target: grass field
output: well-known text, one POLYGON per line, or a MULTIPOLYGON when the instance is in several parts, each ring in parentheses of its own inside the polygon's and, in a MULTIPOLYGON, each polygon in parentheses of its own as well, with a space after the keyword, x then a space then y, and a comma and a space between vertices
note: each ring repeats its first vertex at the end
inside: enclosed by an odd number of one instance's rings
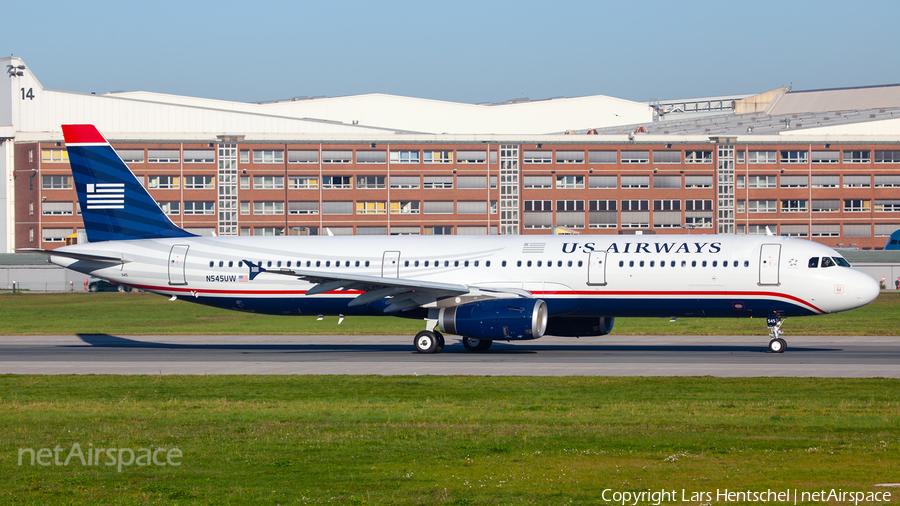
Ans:
MULTIPOLYGON (((425 327, 422 321, 388 317, 348 317, 338 326, 336 317, 327 317, 321 322, 312 317, 254 315, 212 308, 179 300, 170 303, 165 297, 152 294, 86 293, 62 294, 5 294, 0 295, 0 334, 55 334, 100 333, 135 335, 148 334, 297 334, 412 335, 425 327)), ((885 292, 871 304, 849 312, 820 316, 788 319, 783 328, 788 335, 900 335, 900 292, 885 292)), ((613 333, 617 335, 766 335, 765 319, 716 319, 682 318, 673 323, 659 318, 617 318, 613 333)))
MULTIPOLYGON (((605 504, 602 490, 703 492, 721 490, 876 491, 874 484, 900 481, 900 383, 896 380, 649 378, 319 377, 208 377, 0 376, 0 503, 23 504, 605 504), (183 453, 179 466, 85 466, 74 460, 67 466, 18 465, 18 449, 64 447, 63 458, 75 442, 85 448, 177 448, 183 453)), ((682 505, 721 501, 679 501, 682 505)))

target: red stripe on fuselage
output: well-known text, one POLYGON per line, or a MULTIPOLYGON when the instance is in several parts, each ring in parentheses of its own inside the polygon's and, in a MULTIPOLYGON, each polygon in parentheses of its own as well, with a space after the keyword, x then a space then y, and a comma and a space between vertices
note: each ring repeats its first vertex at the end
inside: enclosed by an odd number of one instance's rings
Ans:
MULTIPOLYGON (((717 291, 561 291, 532 291, 532 295, 581 296, 588 296, 599 298, 606 296, 645 296, 651 298, 691 297, 720 297, 725 298, 748 297, 761 297, 786 299, 807 307, 821 314, 827 314, 825 311, 806 301, 796 296, 774 292, 763 292, 743 291, 739 292, 717 291)), ((145 285, 129 285, 135 288, 154 291, 179 292, 200 295, 212 294, 217 295, 305 295, 306 290, 262 290, 258 291, 236 290, 215 290, 205 289, 197 290, 172 286, 168 287, 161 287, 145 285)), ((355 290, 325 292, 317 295, 359 295, 366 292, 355 290)))

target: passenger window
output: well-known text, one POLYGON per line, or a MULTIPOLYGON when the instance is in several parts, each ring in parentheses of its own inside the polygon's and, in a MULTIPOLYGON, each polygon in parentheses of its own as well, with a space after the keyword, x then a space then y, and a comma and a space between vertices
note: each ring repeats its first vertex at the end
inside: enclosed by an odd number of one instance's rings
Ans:
POLYGON ((239 268, 242 267, 242 261, 240 261, 239 260, 238 265, 239 268))
POLYGON ((749 267, 749 261, 745 260, 744 263, 744 267, 749 267))
POLYGON ((705 260, 703 261, 702 262, 702 267, 706 267, 707 265, 707 261, 705 260))
POLYGON ((569 261, 568 261, 567 265, 568 267, 572 267, 573 263, 571 260, 569 261))
POLYGON ((417 259, 414 263, 414 267, 419 267, 419 262, 417 259))
POLYGON ((629 262, 629 267, 634 267, 634 261, 632 260, 630 261, 629 262))
POLYGON ((209 263, 209 267, 211 268, 214 267, 214 261, 210 261, 209 263))
POLYGON ((365 261, 365 267, 369 267, 370 265, 370 261, 365 261))
POLYGON ((819 259, 818 257, 811 257, 808 263, 808 267, 811 268, 816 268, 818 267, 819 259))
POLYGON ((712 263, 712 267, 717 267, 717 261, 713 261, 712 263))
POLYGON ((695 260, 691 262, 691 266, 694 267, 698 266, 697 265, 697 264, 696 260, 695 260))
POLYGON ((821 267, 824 268, 831 267, 835 265, 832 259, 828 257, 822 257, 821 267))
POLYGON ((429 267, 430 264, 428 260, 424 261, 424 267, 429 267))
POLYGON ((507 261, 503 260, 501 263, 502 268, 507 266, 507 261))
POLYGON ((517 261, 517 267, 521 267, 522 266, 522 262, 521 261, 517 261))
POLYGON ((486 268, 491 266, 491 262, 492 261, 488 260, 485 263, 486 268))
POLYGON ((355 261, 355 266, 358 267, 360 266, 360 262, 359 261, 355 261))
POLYGON ((642 259, 639 264, 640 267, 644 267, 645 262, 642 259))
POLYGON ((542 265, 542 261, 538 260, 536 265, 537 267, 541 267, 542 265))
POLYGON ((675 261, 671 261, 670 263, 670 267, 674 267, 676 266, 676 262, 675 261))
POLYGON ((409 260, 405 261, 404 267, 409 267, 409 261, 407 261, 409 260))
POLYGON ((277 267, 281 267, 282 265, 282 261, 278 261, 277 263, 277 267))
POLYGON ((272 261, 268 261, 267 263, 267 267, 272 267, 272 261))
POLYGON ((469 265, 469 261, 467 260, 465 261, 464 262, 464 267, 468 267, 469 265))
POLYGON ((532 261, 528 260, 526 265, 528 266, 526 267, 531 267, 532 265, 532 261))
POLYGON ((619 267, 623 267, 624 265, 624 261, 621 261, 620 259, 619 266, 619 267))
POLYGON ((578 267, 582 267, 583 263, 583 261, 579 260, 578 263, 578 267))
POLYGON ((660 263, 660 267, 664 267, 666 266, 666 262, 665 261, 661 261, 660 263))
POLYGON ((728 267, 728 261, 723 261, 723 267, 728 267))
POLYGON ((222 267, 224 266, 224 261, 219 261, 219 265, 217 266, 222 267))
POLYGON ((229 261, 228 265, 229 267, 233 267, 233 261, 229 261))
POLYGON ((477 261, 474 261, 474 267, 478 267, 479 265, 479 261, 475 260, 477 261))
POLYGON ((681 267, 686 267, 686 261, 683 260, 681 263, 681 267))
POLYGON ((449 261, 444 261, 444 267, 449 267, 449 261))

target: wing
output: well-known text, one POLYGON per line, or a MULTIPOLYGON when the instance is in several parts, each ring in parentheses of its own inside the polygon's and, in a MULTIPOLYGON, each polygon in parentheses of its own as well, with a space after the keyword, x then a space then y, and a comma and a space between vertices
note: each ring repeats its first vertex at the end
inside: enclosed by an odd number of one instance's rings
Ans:
MULTIPOLYGON (((356 290, 364 292, 351 301, 348 305, 353 306, 365 305, 391 296, 390 304, 383 310, 388 313, 423 306, 444 299, 469 294, 480 289, 475 286, 408 279, 362 275, 343 272, 326 272, 296 269, 266 269, 245 259, 244 261, 250 268, 250 280, 263 272, 295 277, 316 285, 306 292, 307 296, 338 290, 356 290)), ((496 292, 518 296, 532 296, 529 292, 517 289, 499 289, 489 288, 482 291, 496 292)))

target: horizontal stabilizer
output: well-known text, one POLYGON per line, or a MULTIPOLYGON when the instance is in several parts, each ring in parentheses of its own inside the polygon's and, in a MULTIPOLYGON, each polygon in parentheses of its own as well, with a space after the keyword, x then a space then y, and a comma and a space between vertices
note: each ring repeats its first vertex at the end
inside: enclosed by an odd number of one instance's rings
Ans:
POLYGON ((130 262, 130 260, 125 260, 119 256, 107 256, 92 254, 88 254, 58 250, 49 250, 34 248, 25 248, 16 250, 18 251, 34 253, 41 253, 49 255, 75 259, 78 260, 110 263, 117 264, 122 264, 130 262))

